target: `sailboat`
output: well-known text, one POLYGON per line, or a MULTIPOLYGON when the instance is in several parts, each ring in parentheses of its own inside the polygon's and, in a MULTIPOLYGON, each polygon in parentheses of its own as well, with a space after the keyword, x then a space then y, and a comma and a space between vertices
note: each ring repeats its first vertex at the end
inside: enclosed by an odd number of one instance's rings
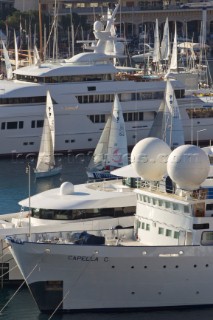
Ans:
POLYGON ((122 167, 128 164, 128 157, 127 140, 124 120, 123 116, 120 102, 117 94, 116 93, 114 100, 112 112, 107 121, 98 143, 91 160, 87 169, 87 174, 88 178, 98 179, 115 178, 115 176, 110 173, 111 170, 122 167))
POLYGON ((49 91, 47 91, 46 106, 46 110, 44 119, 44 123, 41 141, 36 169, 34 171, 36 178, 40 178, 52 176, 60 173, 62 169, 62 167, 60 166, 56 166, 55 161, 54 153, 55 139, 55 125, 54 114, 53 103, 49 91))
POLYGON ((170 44, 169 29, 168 16, 167 18, 164 27, 163 38, 161 42, 161 58, 164 62, 163 68, 166 72, 167 69, 167 65, 170 57, 170 44))
POLYGON ((163 140, 169 145, 171 149, 174 149, 181 145, 185 144, 183 126, 178 104, 176 99, 174 90, 171 83, 171 80, 168 78, 163 100, 161 104, 150 131, 149 137, 155 137, 163 140))

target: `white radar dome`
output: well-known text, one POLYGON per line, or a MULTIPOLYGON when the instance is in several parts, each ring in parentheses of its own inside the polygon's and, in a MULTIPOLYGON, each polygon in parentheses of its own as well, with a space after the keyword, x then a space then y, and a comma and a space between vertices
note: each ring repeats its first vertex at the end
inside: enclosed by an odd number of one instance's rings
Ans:
POLYGON ((103 31, 104 27, 102 22, 100 21, 95 21, 93 26, 93 30, 96 31, 103 31))
POLYGON ((171 152, 170 148, 164 141, 157 138, 150 137, 142 140, 137 143, 133 149, 131 155, 131 163, 137 174, 145 180, 152 181, 160 181, 167 172, 167 161, 168 157, 171 152))
POLYGON ((65 182, 61 184, 60 189, 60 195, 69 195, 74 193, 74 185, 72 183, 68 182, 65 182))
POLYGON ((208 156, 205 151, 196 146, 192 145, 182 145, 175 149, 170 155, 168 159, 167 168, 168 173, 171 179, 176 183, 178 187, 184 190, 195 190, 199 188, 201 184, 208 176, 210 168, 210 164, 208 156))

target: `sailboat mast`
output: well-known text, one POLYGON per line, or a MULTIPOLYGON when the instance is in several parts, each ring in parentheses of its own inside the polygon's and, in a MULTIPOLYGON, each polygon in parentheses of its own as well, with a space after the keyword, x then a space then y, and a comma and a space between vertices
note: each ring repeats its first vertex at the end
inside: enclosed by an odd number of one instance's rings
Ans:
POLYGON ((40 46, 40 56, 42 61, 43 59, 43 44, 42 39, 43 41, 42 37, 43 39, 42 30, 42 11, 41 4, 41 0, 39 0, 39 30, 40 46))

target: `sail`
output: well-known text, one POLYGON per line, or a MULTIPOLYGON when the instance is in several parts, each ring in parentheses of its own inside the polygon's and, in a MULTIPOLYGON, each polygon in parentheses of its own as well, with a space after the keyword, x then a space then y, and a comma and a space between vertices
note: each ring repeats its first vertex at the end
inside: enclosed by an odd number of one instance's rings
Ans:
POLYGON ((158 19, 156 19, 155 29, 154 34, 154 45, 153 58, 153 62, 159 63, 160 59, 160 49, 159 34, 158 19))
POLYGON ((167 17, 164 27, 163 40, 162 38, 161 47, 161 58, 164 60, 169 60, 170 52, 170 45, 169 32, 169 28, 168 17, 167 17))
POLYGON ((18 53, 17 40, 15 30, 14 31, 14 39, 15 53, 15 68, 17 71, 19 64, 18 57, 18 53))
POLYGON ((49 91, 47 93, 46 105, 46 109, 45 113, 43 130, 42 135, 39 153, 37 164, 36 171, 41 172, 50 170, 55 164, 54 155, 55 133, 55 129, 54 112, 52 100, 49 91))
POLYGON ((13 78, 12 69, 12 65, 11 65, 7 49, 6 48, 3 41, 2 40, 3 51, 5 62, 6 69, 7 79, 9 80, 13 78))
POLYGON ((172 55, 170 65, 170 71, 177 71, 178 66, 177 63, 177 31, 176 22, 175 24, 175 30, 174 39, 172 51, 172 55))
POLYGON ((93 169, 97 170, 101 170, 105 167, 106 157, 108 149, 109 134, 110 134, 111 121, 112 117, 110 116, 107 121, 103 131, 100 138, 93 155, 90 161, 88 168, 89 170, 93 170, 93 169))
POLYGON ((181 117, 178 105, 173 88, 169 79, 167 81, 166 88, 164 96, 164 99, 161 104, 149 134, 149 137, 156 137, 163 140, 173 149, 185 143, 184 134, 181 117))
POLYGON ((128 158, 127 141, 126 134, 125 125, 122 112, 121 107, 118 96, 116 94, 114 100, 112 113, 108 119, 100 138, 91 160, 88 167, 88 171, 100 171, 109 167, 121 167, 128 164, 128 158))
POLYGON ((41 62, 41 60, 39 55, 38 50, 36 46, 34 46, 34 63, 36 66, 40 66, 41 62))
POLYGON ((120 102, 117 93, 115 96, 112 115, 111 126, 108 147, 107 160, 106 165, 112 167, 120 167, 124 166, 128 164, 128 159, 127 140, 124 120, 120 102))

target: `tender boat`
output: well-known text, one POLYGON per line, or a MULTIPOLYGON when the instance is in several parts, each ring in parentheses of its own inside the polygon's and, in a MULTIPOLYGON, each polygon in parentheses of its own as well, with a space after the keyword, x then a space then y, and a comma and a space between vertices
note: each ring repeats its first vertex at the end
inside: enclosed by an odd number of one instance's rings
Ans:
POLYGON ((145 308, 209 306, 213 304, 212 290, 213 248, 213 219, 206 209, 206 203, 210 190, 201 186, 208 176, 210 166, 209 159, 205 151, 194 145, 182 145, 171 152, 170 147, 162 140, 150 137, 139 142, 134 148, 131 155, 131 166, 144 181, 140 188, 134 189, 137 196, 137 204, 133 234, 120 230, 115 234, 107 230, 79 233, 68 232, 42 235, 35 235, 11 236, 6 239, 12 253, 41 312, 51 312, 118 310, 129 310, 145 308))

